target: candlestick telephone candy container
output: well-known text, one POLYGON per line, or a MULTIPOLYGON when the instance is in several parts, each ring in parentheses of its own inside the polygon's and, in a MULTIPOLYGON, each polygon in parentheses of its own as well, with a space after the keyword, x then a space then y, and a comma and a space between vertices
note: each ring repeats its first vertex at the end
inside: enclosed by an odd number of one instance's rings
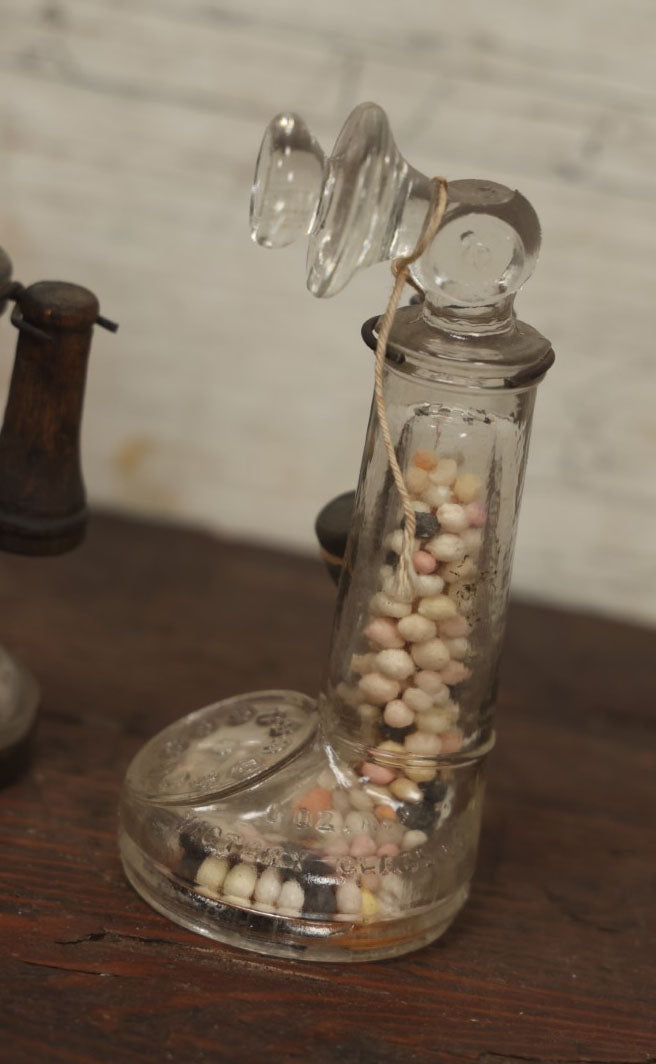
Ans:
MULTIPOLYGON (((450 182, 442 224, 410 272, 426 298, 395 313, 387 341, 382 384, 388 446, 375 408, 371 417, 341 580, 326 679, 318 700, 288 690, 243 694, 193 713, 152 739, 130 765, 123 793, 120 844, 127 874, 136 889, 159 911, 202 934, 263 953, 331 961, 393 957, 429 942, 445 931, 467 897, 474 866, 481 814, 484 761, 494 742, 493 717, 497 669, 505 618, 512 553, 536 386, 554 359, 548 341, 513 315, 513 297, 532 271, 539 249, 539 225, 534 210, 521 194, 487 180, 450 182), (390 470, 390 446, 402 473, 403 500, 390 470)), ((415 250, 435 206, 435 182, 409 166, 397 151, 383 111, 369 103, 353 111, 328 159, 298 116, 280 115, 268 126, 259 155, 251 205, 252 235, 261 246, 280 247, 305 234, 309 239, 307 285, 314 295, 338 293, 357 269, 415 250)), ((363 327, 365 342, 375 348, 379 322, 374 318, 363 327)))

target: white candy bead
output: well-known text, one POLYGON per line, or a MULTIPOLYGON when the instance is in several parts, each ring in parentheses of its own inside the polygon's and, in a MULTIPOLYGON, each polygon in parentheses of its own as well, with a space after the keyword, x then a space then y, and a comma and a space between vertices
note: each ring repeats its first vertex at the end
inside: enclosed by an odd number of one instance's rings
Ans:
POLYGON ((356 786, 349 791, 349 800, 351 805, 354 809, 362 812, 366 812, 372 810, 374 805, 373 799, 362 789, 356 786))
POLYGON ((278 872, 273 866, 265 869, 259 878, 255 887, 254 896, 255 901, 264 906, 275 906, 278 900, 282 887, 282 883, 278 872))
POLYGON ((469 652, 470 646, 469 641, 463 637, 446 640, 445 643, 453 660, 461 661, 466 657, 469 652))
POLYGON ((375 834, 375 841, 379 847, 391 843, 395 845, 399 844, 404 834, 404 828, 398 821, 387 819, 380 822, 375 834))
POLYGON ((357 915, 361 912, 362 904, 362 894, 360 889, 354 881, 348 881, 336 887, 336 903, 338 912, 344 915, 357 915))
POLYGON ((417 803, 423 801, 423 793, 416 783, 404 777, 399 777, 391 783, 389 788, 393 796, 404 802, 417 803))
POLYGON ((421 500, 416 500, 418 501, 413 501, 412 506, 416 513, 430 513, 432 509, 430 505, 425 502, 421 500))
POLYGON ((410 642, 423 642, 436 636, 437 632, 435 623, 427 618, 415 613, 398 621, 398 633, 406 640, 410 642))
POLYGON ((428 841, 428 837, 426 833, 419 830, 409 830, 404 835, 401 844, 401 849, 404 851, 408 851, 424 845, 428 841))
POLYGON ((207 891, 217 895, 220 891, 230 867, 227 859, 214 856, 209 856, 203 860, 196 873, 196 883, 207 891))
POLYGON ((447 647, 442 640, 436 638, 423 643, 413 645, 411 653, 416 664, 422 669, 438 671, 447 665, 450 659, 447 647))
POLYGON ((403 548, 403 532, 401 529, 397 529, 386 537, 385 541, 385 545, 388 549, 393 551, 397 554, 400 554, 403 548))
POLYGON ((400 691, 400 687, 398 682, 378 672, 371 672, 361 678, 357 685, 367 701, 375 705, 382 705, 396 698, 400 691))
POLYGON ((477 569, 471 557, 465 557, 463 560, 443 565, 441 570, 444 580, 448 583, 453 583, 457 581, 472 581, 477 575, 477 569))
POLYGON ((429 483, 428 472, 413 465, 405 475, 405 481, 407 489, 411 494, 420 495, 425 490, 429 483))
POLYGON ((350 803, 348 794, 349 793, 340 788, 341 789, 335 789, 332 794, 332 800, 334 808, 342 814, 348 813, 350 810, 350 803))
POLYGON ((417 612, 422 616, 434 621, 441 621, 455 615, 457 610, 454 600, 445 595, 437 595, 422 599, 417 608, 417 612))
POLYGON ((460 661, 453 660, 448 663, 443 670, 443 678, 445 683, 449 685, 456 685, 468 679, 471 674, 470 670, 460 661))
POLYGON ((401 618, 407 616, 412 612, 412 608, 409 603, 401 602, 384 592, 378 592, 371 598, 371 609, 372 613, 388 617, 401 618))
POLYGON ((452 722, 451 714, 444 709, 432 709, 424 713, 421 713, 417 718, 417 727, 419 731, 436 735, 448 730, 451 726, 452 722))
POLYGON ((445 686, 442 681, 441 676, 438 672, 427 670, 421 670, 415 678, 415 684, 429 695, 433 696, 439 693, 445 686))
POLYGON ((439 574, 425 574, 413 573, 411 576, 413 586, 418 595, 422 597, 434 596, 442 592, 444 585, 444 580, 439 574))
POLYGON ((239 863, 232 868, 227 874, 223 883, 223 894, 227 897, 232 897, 240 901, 249 900, 253 893, 257 879, 257 872, 254 866, 243 863, 239 863))
POLYGON ((423 712, 431 708, 433 704, 433 697, 417 687, 410 687, 403 692, 403 700, 410 709, 416 712, 423 712))
POLYGON ((438 771, 434 768, 421 768, 413 766, 409 766, 404 770, 408 778, 418 783, 425 782, 429 782, 435 779, 438 771))
POLYGON ((468 527, 469 523, 466 511, 463 506, 455 503, 445 503, 437 509, 437 516, 441 528, 444 532, 457 534, 465 531, 468 527))
POLYGON ((373 643, 384 648, 402 648, 405 640, 401 638, 397 630, 396 622, 390 618, 386 617, 375 617, 364 630, 365 636, 373 643))
POLYGON ((415 714, 409 706, 404 701, 398 700, 392 700, 386 705, 383 716, 385 721, 390 727, 397 728, 402 728, 410 726, 414 721, 415 714))
POLYGON ((458 561, 465 557, 466 549, 463 539, 459 536, 449 533, 442 533, 430 539, 423 548, 430 553, 439 561, 447 562, 458 561))
POLYGON ((399 587, 399 579, 396 573, 392 570, 391 575, 385 575, 381 580, 381 585, 384 593, 396 601, 403 603, 411 603, 414 597, 414 590, 412 585, 404 587, 399 587))
POLYGON ((301 913, 305 897, 304 890, 297 881, 293 879, 288 879, 282 886, 278 900, 278 911, 287 915, 297 915, 301 913))
POLYGON ((366 812, 352 809, 345 817, 344 826, 347 832, 352 835, 368 834, 370 835, 375 832, 378 822, 375 816, 366 812))
POLYGON ((473 612, 475 605, 475 590, 470 584, 459 581, 450 585, 447 593, 449 598, 455 603, 457 612, 465 615, 469 615, 473 612))
POLYGON ((410 655, 405 650, 397 649, 385 649, 376 655, 375 661, 377 669, 386 676, 399 680, 407 679, 415 670, 415 665, 410 655))
POLYGON ((427 732, 417 731, 407 736, 405 740, 405 747, 407 752, 421 756, 431 757, 436 756, 440 752, 442 745, 441 741, 437 735, 427 732))
POLYGON ((452 500, 453 494, 450 488, 443 485, 430 484, 423 492, 422 499, 433 508, 438 508, 452 500))
POLYGON ((454 488, 454 492, 459 501, 466 504, 474 501, 480 496, 483 486, 483 482, 480 477, 472 473, 463 473, 455 479, 454 488))
POLYGON ((471 631, 471 625, 464 616, 455 616, 439 623, 439 633, 442 638, 456 638, 469 635, 471 631))
POLYGON ((337 782, 331 769, 327 768, 322 770, 317 779, 317 785, 327 790, 332 790, 337 786, 337 782))
POLYGON ((342 682, 337 685, 336 692, 343 700, 346 704, 355 709, 357 708, 362 701, 362 696, 358 689, 350 686, 342 682))
POLYGON ((432 484, 449 487, 454 484, 458 475, 458 467, 457 463, 454 459, 444 458, 439 461, 437 466, 429 475, 429 479, 432 484))
POLYGON ((468 528, 462 535, 462 540, 468 554, 475 558, 479 556, 483 541, 483 532, 481 528, 468 528))

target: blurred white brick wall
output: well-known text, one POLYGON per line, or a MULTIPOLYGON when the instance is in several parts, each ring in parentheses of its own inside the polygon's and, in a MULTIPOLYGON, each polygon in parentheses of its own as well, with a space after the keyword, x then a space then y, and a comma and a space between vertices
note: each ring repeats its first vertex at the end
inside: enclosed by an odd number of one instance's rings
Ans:
MULTIPOLYGON (((656 439, 653 326, 656 170, 653 43, 656 25, 654 0, 468 0, 456 5, 440 0, 308 3, 302 0, 3 0, 0 42, 0 238, 24 283, 48 276, 83 282, 99 293, 105 314, 121 320, 119 337, 96 334, 84 431, 85 468, 91 499, 133 510, 198 521, 226 533, 313 549, 313 518, 326 498, 355 484, 372 384, 371 359, 359 340, 359 323, 382 308, 390 285, 386 266, 362 274, 335 300, 315 301, 304 289, 304 247, 268 254, 250 244, 246 210, 253 165, 263 126, 278 109, 301 111, 328 147, 354 104, 371 98, 387 109, 400 149, 417 167, 453 177, 483 176, 522 188, 541 215, 545 238, 541 262, 518 305, 520 314, 552 339, 559 358, 540 394, 518 546, 514 585, 526 595, 656 621, 656 439)), ((0 327, 2 376, 8 380, 14 337, 6 319, 0 327)))

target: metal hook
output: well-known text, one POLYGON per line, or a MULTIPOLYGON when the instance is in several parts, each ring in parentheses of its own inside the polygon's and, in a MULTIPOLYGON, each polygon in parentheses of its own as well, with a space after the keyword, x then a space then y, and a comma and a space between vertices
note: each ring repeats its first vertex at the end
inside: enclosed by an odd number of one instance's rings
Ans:
POLYGON ((52 342, 52 338, 48 334, 24 320, 19 303, 15 303, 10 319, 12 324, 21 332, 27 333, 36 339, 50 343, 52 342))

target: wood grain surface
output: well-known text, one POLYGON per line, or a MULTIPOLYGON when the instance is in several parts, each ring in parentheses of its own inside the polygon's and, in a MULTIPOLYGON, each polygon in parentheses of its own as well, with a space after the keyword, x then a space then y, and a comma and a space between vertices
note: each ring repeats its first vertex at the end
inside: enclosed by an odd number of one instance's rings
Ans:
POLYGON ((0 870, 0 1059, 12 1064, 155 1061, 194 1063, 255 1061, 360 1064, 652 1064, 656 1059, 654 944, 654 633, 646 630, 521 603, 512 606, 499 711, 499 743, 491 759, 482 848, 472 898, 452 929, 437 944, 400 960, 349 967, 269 960, 212 943, 170 923, 143 904, 122 876, 116 844, 116 802, 127 762, 145 739, 181 714, 218 698, 249 689, 286 686, 316 691, 329 634, 334 591, 319 562, 221 541, 204 534, 104 516, 93 521, 89 540, 77 554, 57 559, 0 558, 3 604, 2 642, 37 671, 45 694, 33 765, 26 776, 0 793, 2 842, 0 870))

